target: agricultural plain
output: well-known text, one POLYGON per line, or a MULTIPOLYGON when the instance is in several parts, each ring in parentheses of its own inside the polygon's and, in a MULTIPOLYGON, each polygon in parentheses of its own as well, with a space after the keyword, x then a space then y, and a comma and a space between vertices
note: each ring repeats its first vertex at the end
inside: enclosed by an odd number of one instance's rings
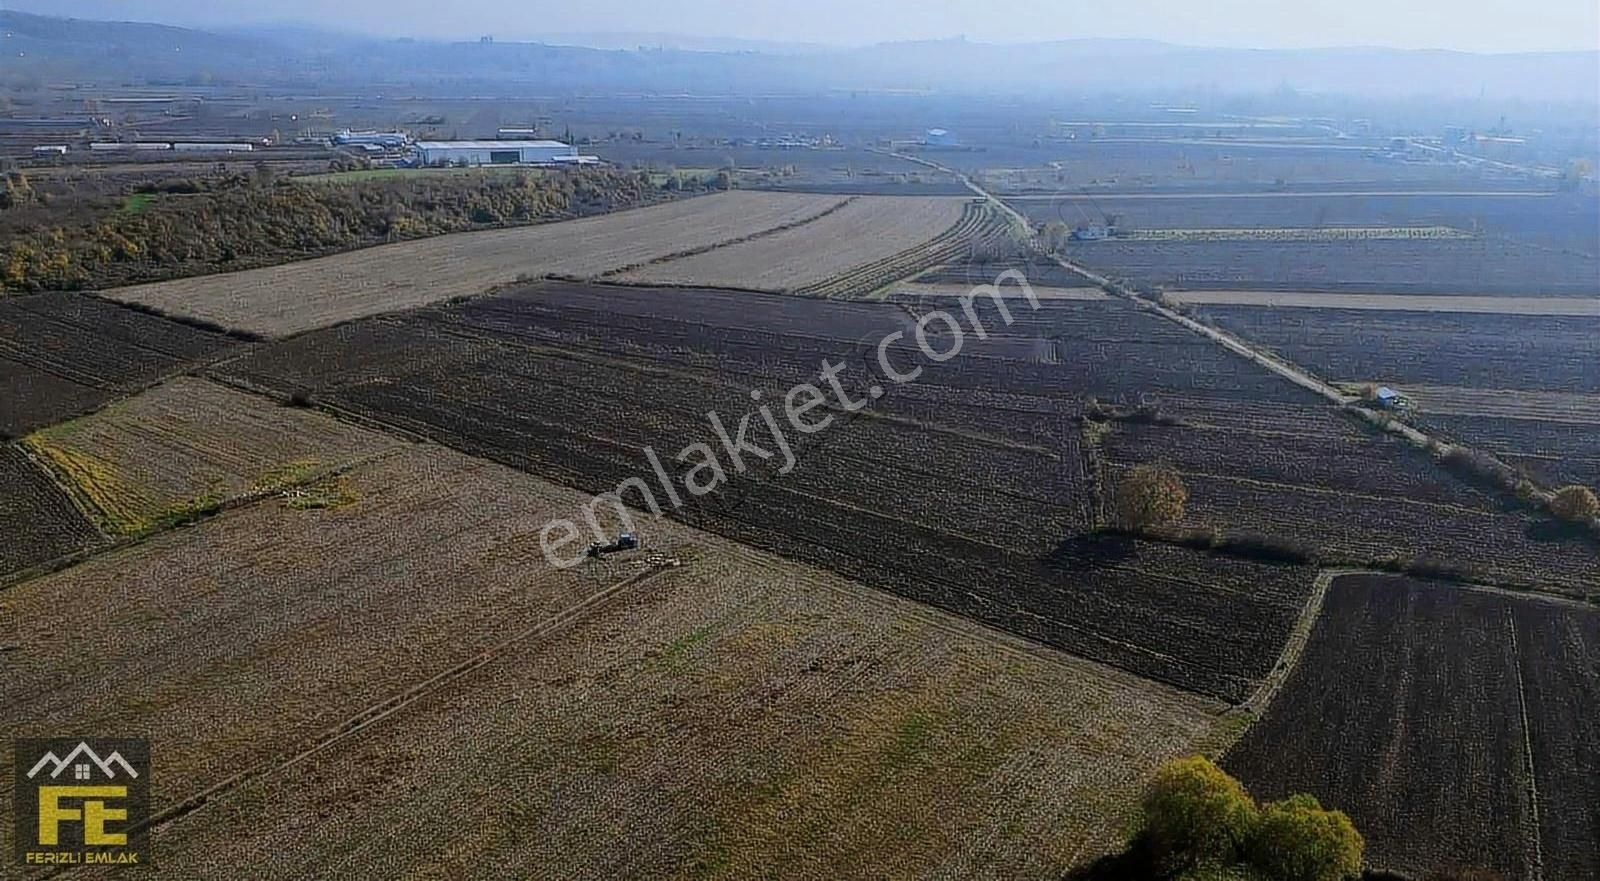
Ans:
POLYGON ((1369 294, 1402 292, 1432 295, 1552 296, 1593 298, 1600 290, 1600 258, 1576 252, 1558 251, 1491 237, 1354 240, 1293 240, 1278 241, 1124 241, 1117 239, 1079 243, 1069 249, 1069 257, 1097 271, 1141 286, 1196 289, 1315 291, 1369 294))
MULTIPOLYGON (((1117 666, 1225 699, 1242 701, 1271 667, 1309 592, 1312 574, 1304 568, 1227 559, 1160 544, 1092 539, 1100 491, 1081 427, 1083 399, 1165 394, 1293 402, 1296 391, 1182 331, 1115 302, 1052 301, 1004 330, 999 315, 983 313, 997 333, 957 360, 929 365, 916 383, 895 390, 821 434, 798 440, 793 471, 765 460, 676 512, 687 523, 1117 666)), ((652 473, 645 448, 666 458, 692 440, 717 445, 705 413, 736 421, 751 409, 750 389, 782 389, 818 373, 823 358, 851 366, 839 378, 856 398, 866 395, 873 341, 913 325, 899 303, 837 304, 757 294, 546 283, 464 303, 310 334, 264 348, 220 369, 232 380, 277 393, 300 388, 317 401, 594 492, 652 473)), ((915 358, 902 346, 891 357, 915 358)))
POLYGON ((1600 319, 1600 297, 1556 297, 1447 295, 1320 293, 1316 292, 1264 291, 1181 290, 1164 292, 1169 301, 1195 306, 1220 305, 1377 311, 1406 311, 1586 317, 1600 319))
POLYGON ((1600 613, 1582 605, 1382 576, 1352 575, 1335 579, 1299 664, 1264 716, 1227 755, 1226 765, 1262 797, 1305 791, 1350 814, 1366 836, 1373 863, 1419 875, 1460 865, 1483 867, 1510 879, 1591 877, 1600 870, 1593 832, 1600 824, 1600 760, 1593 717, 1580 709, 1600 700, 1600 613))
POLYGON ((708 247, 816 216, 843 201, 845 197, 805 194, 729 192, 605 215, 528 227, 459 234, 381 246, 333 256, 240 273, 199 277, 119 289, 107 294, 117 299, 268 336, 281 336, 381 312, 394 311, 464 295, 474 295, 523 275, 596 276, 681 252, 708 247))
POLYGON ((543 521, 580 502, 581 494, 437 447, 417 444, 350 470, 347 505, 306 510, 268 498, 7 591, 6 606, 20 638, 0 693, 15 711, 0 721, 3 737, 95 724, 160 738, 163 773, 154 780, 162 870, 188 877, 235 877, 241 868, 325 879, 415 874, 461 877, 746 877, 777 871, 792 877, 911 877, 942 870, 1005 876, 1055 874, 1118 845, 1130 793, 1160 759, 1217 744, 1222 705, 1050 651, 663 520, 647 527, 650 554, 557 573, 543 562, 536 534, 543 521), (105 681, 142 683, 138 690, 100 688, 105 681), (317 816, 315 833, 293 818, 317 816), (83 613, 60 620, 62 602, 83 613))

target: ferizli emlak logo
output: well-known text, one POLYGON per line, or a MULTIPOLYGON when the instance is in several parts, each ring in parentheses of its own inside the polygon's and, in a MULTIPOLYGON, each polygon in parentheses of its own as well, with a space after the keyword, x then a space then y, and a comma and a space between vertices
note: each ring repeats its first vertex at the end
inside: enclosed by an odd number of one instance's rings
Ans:
POLYGON ((15 844, 17 859, 26 865, 149 865, 145 824, 148 817, 149 742, 139 738, 58 738, 54 739, 23 739, 15 742, 15 844))

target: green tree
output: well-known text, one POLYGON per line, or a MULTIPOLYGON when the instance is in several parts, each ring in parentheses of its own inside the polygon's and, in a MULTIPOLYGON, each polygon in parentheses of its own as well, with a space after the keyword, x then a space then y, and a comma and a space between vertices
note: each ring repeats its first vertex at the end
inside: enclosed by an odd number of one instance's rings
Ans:
POLYGON ((1142 836, 1158 866, 1168 873, 1192 872, 1205 867, 1223 867, 1238 863, 1251 837, 1257 818, 1257 808, 1243 786, 1202 755, 1171 760, 1160 768, 1147 789, 1141 806, 1143 823, 1142 836))
POLYGON ((1359 873, 1365 842, 1347 815, 1340 811, 1324 809, 1314 796, 1300 794, 1262 807, 1248 850, 1249 862, 1268 877, 1281 881, 1335 881, 1359 873))

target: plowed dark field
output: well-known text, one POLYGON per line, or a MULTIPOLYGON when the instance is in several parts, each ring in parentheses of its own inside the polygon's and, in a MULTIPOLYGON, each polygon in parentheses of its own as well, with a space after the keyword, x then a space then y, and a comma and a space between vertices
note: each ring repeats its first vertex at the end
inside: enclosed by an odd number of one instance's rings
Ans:
MULTIPOLYGON (((838 421, 821 434, 795 437, 796 469, 779 475, 779 457, 735 475, 715 494, 689 500, 678 516, 691 523, 1108 663, 1229 700, 1243 699, 1274 663, 1310 589, 1308 570, 1226 559, 1172 547, 1090 537, 1094 493, 1079 417, 1085 395, 1127 400, 1154 393, 1304 403, 1299 392, 1184 331, 1109 301, 1050 304, 986 340, 968 339, 969 354, 937 365, 853 415, 834 409, 838 421)), ((753 409, 752 389, 781 400, 783 388, 816 375, 823 357, 849 365, 838 377, 854 398, 865 400, 876 341, 891 330, 912 328, 912 311, 895 304, 835 304, 717 291, 619 288, 548 283, 490 298, 329 329, 262 348, 218 371, 224 378, 281 394, 305 390, 317 401, 596 493, 633 477, 654 481, 644 449, 653 448, 681 487, 684 468, 671 455, 694 441, 720 449, 705 414, 716 410, 731 424, 753 409)), ((905 349, 895 349, 896 363, 915 363, 905 349)))
POLYGON ((1600 201, 1569 193, 1404 193, 1295 194, 1286 192, 1250 194, 1226 193, 1089 197, 1071 193, 1052 198, 1031 198, 1012 202, 1036 224, 1060 220, 1074 226, 1108 213, 1118 215, 1122 227, 1130 229, 1200 229, 1446 226, 1464 230, 1482 230, 1519 241, 1593 255, 1600 240, 1600 201))
POLYGON ((1600 394, 1600 323, 1591 318, 1573 317, 1205 306, 1199 314, 1220 326, 1277 352, 1328 380, 1474 387, 1492 389, 1532 389, 1600 394))
POLYGON ((1183 526, 1266 535, 1343 555, 1343 559, 1425 561, 1501 581, 1567 591, 1579 595, 1600 592, 1600 547, 1590 538, 1550 529, 1550 524, 1510 505, 1507 500, 1448 474, 1427 454, 1398 439, 1337 429, 1348 426, 1333 412, 1300 413, 1293 421, 1297 434, 1281 431, 1288 421, 1233 414, 1230 418, 1196 417, 1186 425, 1119 424, 1104 432, 1101 448, 1112 482, 1139 462, 1162 461, 1182 474, 1190 492, 1183 526))
POLYGON ((1578 317, 1487 315, 1205 306, 1201 314, 1223 328, 1263 345, 1330 381, 1391 384, 1402 387, 1439 386, 1505 392, 1483 400, 1481 412, 1467 394, 1438 406, 1422 391, 1413 417, 1439 436, 1497 454, 1544 481, 1558 485, 1574 483, 1600 487, 1600 436, 1591 409, 1574 400, 1564 409, 1536 391, 1593 397, 1600 393, 1600 321, 1578 317))
MULTIPOLYGON (((0 578, 88 547, 103 540, 95 528, 41 469, 13 444, 0 445, 0 578)), ((0 644, 4 643, 7 634, 0 633, 0 644)))
POLYGON ((235 339, 86 296, 52 293, 9 297, 0 302, 0 428, 0 432, 15 436, 89 411, 118 396, 189 368, 197 361, 237 343, 235 339))
POLYGON ((1390 577, 1348 575, 1333 582, 1305 653, 1264 716, 1227 755, 1225 765, 1264 799, 1305 791, 1350 814, 1367 839, 1369 864, 1419 874, 1461 864, 1489 869, 1512 881, 1536 877, 1567 879, 1594 877, 1600 869, 1600 731, 1591 711, 1600 695, 1600 612, 1583 606, 1390 577))
POLYGON ((1142 285, 1195 289, 1319 291, 1362 293, 1474 294, 1514 296, 1595 296, 1600 289, 1600 259, 1575 252, 1561 252, 1494 238, 1346 241, 1082 242, 1068 252, 1072 258, 1104 274, 1142 285))

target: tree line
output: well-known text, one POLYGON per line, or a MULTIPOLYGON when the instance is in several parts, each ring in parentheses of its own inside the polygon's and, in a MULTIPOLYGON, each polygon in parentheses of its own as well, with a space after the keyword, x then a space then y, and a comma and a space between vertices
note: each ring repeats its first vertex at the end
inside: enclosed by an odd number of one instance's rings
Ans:
POLYGON ((208 178, 178 178, 138 185, 127 195, 91 210, 52 211, 34 201, 26 215, 20 210, 34 200, 26 177, 17 172, 7 174, 0 214, 17 208, 18 222, 10 223, 0 247, 0 291, 70 290, 96 288, 263 266, 371 245, 461 231, 550 221, 614 210, 670 197, 643 175, 605 168, 546 173, 500 173, 400 176, 343 182, 307 182, 275 177, 264 164, 255 171, 208 178))

